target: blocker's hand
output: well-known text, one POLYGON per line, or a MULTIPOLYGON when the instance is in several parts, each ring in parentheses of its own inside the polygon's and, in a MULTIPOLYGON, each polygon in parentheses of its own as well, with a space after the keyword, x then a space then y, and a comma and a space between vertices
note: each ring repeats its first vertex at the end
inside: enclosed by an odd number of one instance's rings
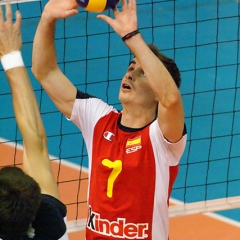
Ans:
POLYGON ((79 12, 77 9, 79 6, 76 1, 77 0, 49 0, 47 4, 45 5, 44 10, 44 14, 51 20, 55 20, 63 18, 67 18, 71 16, 73 16, 79 13, 79 12))
POLYGON ((21 32, 20 28, 22 19, 19 11, 16 11, 16 20, 14 24, 12 21, 12 11, 11 6, 8 2, 5 7, 6 9, 6 19, 5 21, 1 5, 0 8, 0 57, 11 52, 21 50, 22 44, 21 32))
POLYGON ((129 0, 127 4, 127 0, 122 0, 122 12, 120 12, 116 6, 113 10, 113 12, 115 19, 112 18, 108 16, 101 14, 96 17, 100 19, 101 19, 108 23, 121 38, 130 32, 134 31, 138 28, 137 11, 136 4, 136 0, 129 0))

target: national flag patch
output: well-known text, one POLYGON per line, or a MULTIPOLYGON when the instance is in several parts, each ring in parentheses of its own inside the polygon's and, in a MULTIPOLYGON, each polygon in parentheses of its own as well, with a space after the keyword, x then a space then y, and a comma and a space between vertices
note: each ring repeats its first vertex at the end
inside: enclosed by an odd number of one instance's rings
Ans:
POLYGON ((126 147, 131 147, 137 145, 141 145, 141 136, 139 136, 137 137, 132 139, 128 139, 126 143, 126 147))

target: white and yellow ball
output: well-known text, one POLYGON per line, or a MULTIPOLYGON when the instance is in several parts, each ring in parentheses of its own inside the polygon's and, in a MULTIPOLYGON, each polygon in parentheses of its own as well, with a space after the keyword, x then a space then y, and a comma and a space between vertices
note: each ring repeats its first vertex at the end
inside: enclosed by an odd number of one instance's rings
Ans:
POLYGON ((113 8, 118 4, 119 0, 76 0, 79 6, 83 8, 87 11, 92 12, 102 12, 113 8))

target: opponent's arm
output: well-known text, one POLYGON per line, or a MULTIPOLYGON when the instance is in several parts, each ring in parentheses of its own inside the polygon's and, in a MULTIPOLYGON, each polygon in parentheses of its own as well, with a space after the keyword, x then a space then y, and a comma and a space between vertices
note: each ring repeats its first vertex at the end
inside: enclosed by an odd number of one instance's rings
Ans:
POLYGON ((55 46, 54 42, 56 22, 58 18, 66 18, 74 15, 78 13, 78 10, 76 9, 78 6, 75 0, 50 0, 45 6, 44 10, 41 17, 35 36, 33 44, 32 71, 33 73, 50 97, 59 110, 66 116, 70 118, 73 106, 76 96, 76 89, 75 87, 62 72, 59 68, 57 62, 55 46))
MULTIPOLYGON (((175 142, 181 139, 184 127, 184 113, 181 95, 176 85, 169 72, 158 58, 154 54, 150 49, 140 34, 137 34, 125 41, 126 44, 138 60, 147 78, 149 84, 159 100, 158 111, 158 122, 165 138, 172 142, 175 142)), ((122 0, 122 13, 117 8, 113 9, 115 20, 105 15, 98 15, 98 18, 107 22, 121 38, 127 34, 134 31, 138 28, 137 11, 136 0, 126 0, 122 0)))
POLYGON ((20 27, 21 25, 21 17, 20 12, 16 11, 16 22, 12 24, 12 13, 10 4, 6 4, 6 22, 4 19, 1 6, 0 9, 0 55, 2 64, 11 88, 12 93, 13 105, 16 119, 18 126, 23 138, 24 149, 23 158, 23 167, 24 171, 36 180, 41 188, 41 192, 59 198, 58 190, 57 187, 52 170, 48 154, 46 134, 43 125, 35 95, 33 90, 26 70, 23 64, 20 51, 22 44, 20 27))

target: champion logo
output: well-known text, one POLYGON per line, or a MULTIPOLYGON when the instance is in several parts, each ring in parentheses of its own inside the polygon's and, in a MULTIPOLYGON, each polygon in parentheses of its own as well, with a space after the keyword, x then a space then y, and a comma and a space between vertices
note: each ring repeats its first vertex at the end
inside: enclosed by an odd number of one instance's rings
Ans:
POLYGON ((115 136, 112 132, 106 131, 103 133, 103 137, 107 140, 110 141, 114 141, 112 139, 113 136, 115 136))
POLYGON ((126 219, 124 218, 117 218, 117 221, 113 221, 111 222, 105 219, 101 219, 100 214, 96 213, 97 212, 92 211, 91 207, 89 207, 89 217, 87 223, 87 228, 102 235, 109 236, 111 236, 115 238, 128 239, 145 239, 149 236, 146 232, 148 231, 148 223, 137 223, 139 224, 131 223, 126 223, 126 219))

